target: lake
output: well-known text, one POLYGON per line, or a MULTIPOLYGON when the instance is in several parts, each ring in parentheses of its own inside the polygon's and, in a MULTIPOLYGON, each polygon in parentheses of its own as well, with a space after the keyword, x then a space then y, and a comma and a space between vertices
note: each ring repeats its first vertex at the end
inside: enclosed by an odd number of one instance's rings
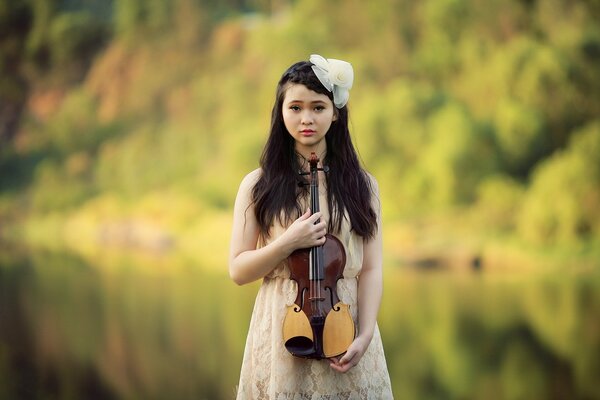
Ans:
MULTIPOLYGON (((98 254, 93 257, 2 247, 0 255, 0 399, 233 399, 257 283, 240 288, 230 281, 225 269, 206 268, 182 257, 128 253, 98 254)), ((401 266, 386 266, 384 295, 379 322, 396 399, 600 399, 600 283, 597 272, 530 273, 473 271, 452 272, 444 270, 420 271, 401 266)))

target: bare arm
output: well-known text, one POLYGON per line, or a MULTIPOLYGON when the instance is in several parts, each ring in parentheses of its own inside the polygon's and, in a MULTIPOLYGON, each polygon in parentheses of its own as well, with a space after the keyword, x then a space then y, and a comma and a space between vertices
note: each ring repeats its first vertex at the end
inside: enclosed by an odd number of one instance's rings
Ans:
POLYGON ((381 302, 383 278, 382 275, 382 239, 381 216, 378 187, 376 181, 372 178, 373 190, 373 206, 377 214, 377 233, 373 239, 364 242, 363 259, 363 263, 358 284, 358 309, 359 331, 358 335, 353 342, 344 356, 339 359, 333 359, 331 365, 332 368, 340 372, 346 372, 357 364, 369 345, 373 336, 376 324, 377 316, 381 302))
POLYGON ((269 273, 295 250, 301 248, 306 248, 323 244, 325 240, 326 226, 325 222, 314 223, 321 217, 321 213, 310 214, 309 210, 290 225, 288 229, 280 236, 265 246, 257 249, 257 244, 260 230, 251 198, 251 191, 259 176, 260 170, 255 170, 246 176, 241 183, 235 202, 229 261, 229 271, 231 279, 240 285, 252 282, 263 277, 269 273))

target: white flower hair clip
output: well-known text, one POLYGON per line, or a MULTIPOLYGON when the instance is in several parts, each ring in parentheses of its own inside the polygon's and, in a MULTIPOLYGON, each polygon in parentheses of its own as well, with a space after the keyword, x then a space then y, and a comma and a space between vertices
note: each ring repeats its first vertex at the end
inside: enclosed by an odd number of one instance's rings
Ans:
POLYGON ((319 55, 314 54, 310 56, 309 61, 313 64, 312 69, 319 80, 327 90, 333 93, 334 101, 335 106, 339 109, 343 108, 346 104, 349 98, 349 91, 352 87, 354 75, 352 65, 345 61, 334 59, 326 59, 319 55))

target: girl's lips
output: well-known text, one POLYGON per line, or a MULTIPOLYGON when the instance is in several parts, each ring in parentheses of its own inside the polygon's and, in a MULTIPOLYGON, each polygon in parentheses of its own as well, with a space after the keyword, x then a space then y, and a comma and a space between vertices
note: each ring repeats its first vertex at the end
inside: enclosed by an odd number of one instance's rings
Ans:
POLYGON ((316 131, 307 129, 308 130, 302 130, 301 133, 306 136, 308 136, 312 135, 316 133, 316 131))

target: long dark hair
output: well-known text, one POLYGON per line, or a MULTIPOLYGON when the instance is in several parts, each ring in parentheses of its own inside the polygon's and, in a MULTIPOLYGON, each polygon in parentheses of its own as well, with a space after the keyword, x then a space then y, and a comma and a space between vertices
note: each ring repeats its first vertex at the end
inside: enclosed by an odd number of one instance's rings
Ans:
MULTIPOLYGON (((306 186, 298 185, 304 179, 297 174, 301 167, 295 149, 295 142, 284 125, 282 107, 286 91, 290 84, 302 84, 312 91, 326 95, 333 101, 333 94, 322 85, 312 70, 310 62, 302 61, 293 65, 284 72, 277 86, 276 99, 272 112, 270 134, 260 160, 261 174, 252 191, 252 198, 261 234, 268 238, 270 227, 276 219, 282 224, 291 222, 304 212, 300 208, 299 199, 307 191, 306 186)), ((339 232, 346 213, 350 221, 352 231, 367 239, 374 237, 377 229, 377 216, 371 204, 372 190, 369 177, 361 167, 355 150, 352 143, 348 126, 348 108, 336 109, 337 115, 325 137, 327 146, 326 156, 322 164, 330 167, 327 176, 328 203, 330 214, 328 232, 333 233, 339 232)))

